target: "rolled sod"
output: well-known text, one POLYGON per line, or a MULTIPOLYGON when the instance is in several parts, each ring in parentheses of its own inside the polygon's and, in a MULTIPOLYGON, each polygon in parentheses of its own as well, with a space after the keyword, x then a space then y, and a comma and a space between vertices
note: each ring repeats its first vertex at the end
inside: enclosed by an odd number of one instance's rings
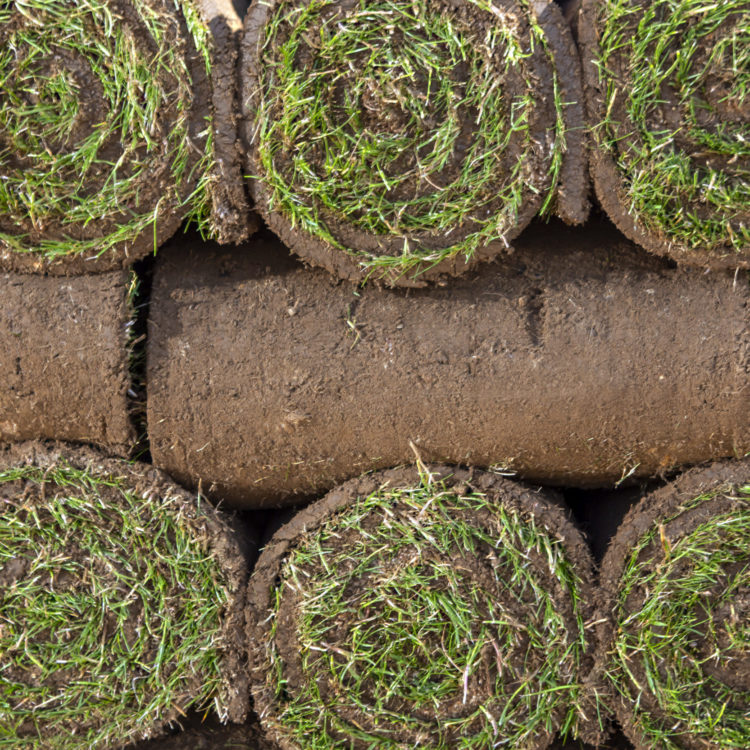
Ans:
POLYGON ((333 747, 363 748, 548 748, 556 732, 581 734, 596 717, 583 684, 590 662, 593 563, 584 542, 562 510, 541 493, 484 472, 421 467, 384 472, 348 482, 297 515, 274 535, 256 565, 248 590, 248 638, 253 698, 263 728, 285 750, 321 750, 333 747))
POLYGON ((129 371, 132 339, 130 329, 133 313, 131 302, 134 279, 128 272, 119 271, 99 275, 65 279, 9 273, 0 276, 0 443, 37 439, 54 439, 97 444, 111 453, 128 455, 135 441, 135 432, 129 415, 131 379, 129 371))
POLYGON ((2 656, 0 703, 0 747, 9 750, 107 748, 160 733, 167 722, 181 718, 189 708, 217 712, 222 719, 241 721, 248 710, 247 679, 242 660, 246 566, 237 537, 212 506, 184 492, 151 466, 107 459, 89 450, 26 443, 0 453, 0 652, 2 656))
POLYGON ((258 240, 240 249, 177 246, 158 257, 152 294, 148 350, 148 425, 153 461, 179 480, 241 507, 260 507, 296 503, 366 471, 413 462, 412 441, 426 461, 501 467, 529 480, 566 486, 608 486, 627 477, 652 476, 679 466, 750 451, 748 282, 744 276, 706 275, 696 269, 670 269, 659 259, 638 252, 611 227, 593 224, 584 231, 537 225, 520 239, 512 258, 435 289, 381 290, 338 283, 327 273, 301 268, 274 240, 258 240))
POLYGON ((707 3, 697 0, 584 0, 578 28, 584 66, 589 122, 592 135, 591 170, 598 200, 623 232, 647 249, 689 263, 719 267, 750 266, 750 139, 750 9, 746 0, 707 3))
POLYGON ((237 34, 242 25, 229 0, 17 0, 0 4, 0 252, 0 268, 61 274, 121 268, 152 251, 172 235, 186 218, 204 233, 222 241, 238 241, 248 237, 248 210, 241 179, 235 129, 237 34))
POLYGON ((274 232, 306 261, 349 279, 377 278, 394 285, 414 285, 447 273, 458 274, 479 260, 501 253, 537 213, 556 213, 570 223, 583 223, 588 213, 583 102, 579 59, 568 26, 554 2, 475 0, 271 0, 253 3, 246 18, 241 61, 241 102, 250 189, 258 209, 274 232))
POLYGON ((604 598, 602 644, 598 667, 608 685, 618 718, 637 750, 657 748, 665 750, 739 750, 750 746, 750 458, 686 472, 679 480, 645 497, 627 516, 603 560, 601 578, 604 598))

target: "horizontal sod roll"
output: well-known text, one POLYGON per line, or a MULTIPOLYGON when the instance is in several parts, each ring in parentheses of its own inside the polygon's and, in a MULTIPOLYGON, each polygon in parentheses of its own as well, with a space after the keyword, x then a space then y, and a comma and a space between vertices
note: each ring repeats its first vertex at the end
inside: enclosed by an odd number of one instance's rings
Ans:
POLYGON ((133 447, 135 436, 129 413, 130 376, 132 299, 136 280, 126 272, 119 272, 65 279, 8 273, 0 277, 0 443, 37 439, 54 439, 97 444, 110 452, 127 455, 133 447))
POLYGON ((240 241, 249 235, 248 210, 241 179, 235 129, 237 34, 242 25, 229 0, 82 0, 76 3, 53 0, 16 0, 0 4, 0 79, 3 95, 0 101, 0 268, 61 274, 109 270, 126 265, 152 251, 172 235, 186 218, 220 241, 240 241))
POLYGON ((690 471, 673 483, 647 496, 626 517, 602 563, 601 582, 604 598, 598 671, 609 688, 616 714, 637 750, 656 748, 663 750, 737 750, 750 746, 750 458, 690 471))
POLYGON ((747 280, 742 276, 706 275, 695 269, 667 269, 660 260, 638 252, 613 229, 593 224, 585 232, 537 225, 523 236, 513 257, 441 288, 413 290, 358 289, 296 264, 275 241, 259 240, 238 250, 180 245, 158 258, 151 301, 148 358, 148 425, 153 461, 179 480, 239 506, 256 507, 291 504, 366 471, 413 461, 412 441, 426 461, 505 467, 530 480, 572 486, 605 486, 629 476, 649 476, 678 466, 750 450, 748 379, 750 343, 747 280))
POLYGON ((243 721, 248 709, 247 678, 242 661, 246 564, 233 531, 211 506, 195 499, 150 466, 106 459, 89 450, 25 443, 0 453, 0 642, 3 688, 0 692, 0 747, 9 750, 61 750, 108 748, 161 733, 166 723, 180 718, 188 708, 216 711, 223 720, 243 721))
POLYGON ((246 18, 241 60, 241 102, 250 189, 259 212, 282 240, 306 261, 350 279, 376 278, 393 285, 417 285, 445 273, 459 273, 479 260, 506 251, 509 244, 537 213, 555 213, 570 223, 583 223, 588 213, 583 102, 579 58, 568 26, 554 2, 519 0, 270 0, 253 3, 246 18))
POLYGON ((584 67, 589 123, 592 136, 591 171, 598 199, 609 215, 625 234, 648 250, 690 263, 721 267, 750 267, 750 8, 745 0, 708 3, 698 0, 583 0, 578 30, 584 67))
POLYGON ((378 473, 348 482, 298 514, 274 535, 256 565, 248 590, 248 638, 253 698, 262 725, 283 750, 321 750, 331 748, 484 748, 506 746, 521 750, 549 747, 556 732, 597 735, 596 716, 583 683, 590 663, 593 564, 584 541, 560 508, 543 494, 488 473, 424 467, 378 473))

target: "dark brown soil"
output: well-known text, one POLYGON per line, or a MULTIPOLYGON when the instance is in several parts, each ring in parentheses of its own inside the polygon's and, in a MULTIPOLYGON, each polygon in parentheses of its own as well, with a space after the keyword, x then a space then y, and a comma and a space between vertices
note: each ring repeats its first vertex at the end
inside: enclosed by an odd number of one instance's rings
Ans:
MULTIPOLYGON (((168 496, 179 502, 182 522, 190 526, 196 537, 206 541, 208 552, 222 570, 226 579, 227 606, 223 614, 220 653, 223 675, 222 700, 227 709, 229 720, 239 722, 246 718, 249 710, 248 680, 244 659, 245 643, 242 635, 245 621, 244 608, 248 566, 242 551, 241 542, 224 517, 207 505, 198 506, 194 497, 176 485, 161 472, 149 465, 107 458, 87 448, 75 448, 59 443, 33 443, 19 444, 0 450, 0 470, 24 466, 35 466, 46 470, 62 464, 96 475, 123 478, 134 493, 142 497, 152 497, 155 502, 168 496)), ((201 686, 202 675, 197 670, 192 685, 182 685, 179 692, 175 689, 173 707, 164 713, 158 723, 143 723, 142 737, 158 736, 170 722, 174 722, 185 714, 179 710, 179 705, 187 705, 201 686)), ((2 483, 3 501, 13 503, 22 501, 30 507, 44 499, 45 493, 52 493, 57 486, 51 480, 40 484, 20 481, 2 483)), ((123 627, 125 632, 140 633, 148 621, 141 608, 133 607, 132 615, 123 627)), ((24 576, 23 557, 10 571, 7 565, 0 572, 0 586, 24 576)), ((99 485, 99 491, 107 505, 116 508, 121 505, 120 494, 116 488, 99 485)), ((112 576, 112 596, 116 591, 126 598, 128 591, 122 589, 112 566, 103 566, 99 573, 102 580, 112 576)), ((24 682, 35 679, 34 669, 15 671, 5 669, 4 676, 12 681, 24 682)), ((80 560, 83 569, 87 568, 87 551, 71 545, 66 551, 69 559, 80 560)), ((82 732, 94 726, 82 714, 81 719, 67 730, 82 732)), ((50 581, 50 586, 85 586, 85 582, 50 581)), ((154 659, 160 643, 159 634, 154 632, 152 650, 154 659)), ((119 521, 116 509, 112 518, 112 531, 116 535, 119 521)), ((144 709, 134 699, 133 712, 144 709)), ((162 665, 166 679, 169 674, 169 664, 162 665)), ((130 668, 137 677, 137 664, 130 668)), ((57 677, 53 671, 49 679, 54 681, 57 677)))
POLYGON ((128 414, 128 391, 129 387, 127 326, 130 315, 127 302, 128 274, 122 271, 95 276, 65 279, 0 273, 0 370, 3 374, 0 384, 0 443, 42 438, 95 443, 114 453, 127 455, 133 446, 135 435, 128 414))
MULTIPOLYGON (((750 457, 689 470, 673 482, 648 495, 628 513, 609 546, 600 569, 600 610, 598 672, 603 675, 609 660, 608 653, 616 637, 614 614, 620 594, 621 577, 640 538, 657 524, 660 535, 640 553, 639 562, 653 560, 654 567, 665 558, 666 550, 675 546, 681 538, 715 515, 740 510, 740 502, 725 492, 691 510, 685 510, 685 505, 701 495, 721 488, 747 484, 750 474, 750 457)), ((750 600, 746 586, 736 590, 734 598, 715 610, 711 618, 712 634, 695 632, 695 643, 688 644, 683 659, 694 659, 703 664, 706 680, 705 690, 709 694, 719 682, 737 691, 735 705, 729 707, 742 711, 747 709, 744 699, 750 689, 750 657, 738 652, 733 660, 710 658, 711 652, 705 652, 708 642, 715 639, 721 645, 721 634, 725 629, 724 620, 740 617, 740 622, 746 621, 750 600)), ((628 665, 632 679, 644 687, 636 696, 618 696, 613 690, 610 698, 618 719, 626 734, 638 750, 649 750, 654 747, 654 740, 643 735, 639 725, 638 715, 648 714, 655 725, 666 729, 676 726, 674 717, 664 713, 650 689, 639 655, 634 654, 628 665)), ((708 750, 719 746, 687 734, 674 735, 675 746, 691 750, 708 750)), ((627 612, 638 613, 650 593, 642 587, 635 587, 626 602, 627 612)), ((721 593, 727 580, 718 580, 713 589, 703 593, 714 602, 721 593)), ((737 561, 737 565, 747 565, 747 559, 737 561)), ((599 682, 604 686, 606 678, 602 677, 599 682)))
MULTIPOLYGON (((750 247, 738 253, 729 242, 711 251, 687 247, 658 231, 647 230, 629 208, 631 201, 625 194, 624 180, 618 169, 613 155, 592 144, 590 162, 590 172, 598 201, 610 218, 627 237, 653 253, 670 257, 684 263, 719 269, 750 268, 750 247)), ((571 12, 581 6, 575 27, 581 52, 587 115, 589 126, 602 122, 611 104, 605 103, 598 79, 597 58, 600 32, 596 19, 598 0, 577 0, 571 4, 571 12)), ((617 97, 612 118, 622 124, 618 133, 618 150, 627 152, 629 141, 637 136, 633 135, 623 97, 617 97)), ((615 79, 622 82, 626 89, 630 85, 627 58, 620 59, 614 54, 607 62, 608 69, 612 71, 615 79)), ((694 159, 702 158, 699 144, 686 143, 679 146, 694 159)), ((686 128, 684 123, 672 122, 665 103, 665 119, 675 131, 677 142, 682 136, 678 134, 686 128)), ((689 206, 686 211, 707 211, 707 206, 689 206)), ((707 44, 704 50, 698 49, 701 56, 707 56, 710 48, 707 44)), ((640 17, 632 14, 630 22, 638 24, 640 17)), ((705 60, 693 63, 697 69, 706 64, 705 60)), ((657 131, 663 126, 663 122, 653 125, 657 131)), ((737 222, 747 221, 747 216, 736 218, 737 222)), ((665 91, 669 84, 665 81, 665 91)))
POLYGON ((414 461, 413 442, 424 460, 482 466, 501 465, 530 480, 570 487, 609 486, 626 476, 652 476, 684 465, 750 450, 750 341, 747 282, 743 277, 669 268, 661 261, 637 250, 608 225, 592 223, 584 230, 538 225, 523 235, 513 256, 447 286, 422 290, 360 289, 294 263, 280 244, 265 238, 233 251, 196 243, 173 244, 157 261, 151 305, 148 357, 148 423, 154 462, 181 481, 243 508, 289 505, 367 471, 414 461))
POLYGON ((190 729, 170 737, 142 742, 135 745, 128 745, 122 750, 276 750, 275 745, 265 739, 259 727, 255 723, 243 725, 222 727, 213 725, 206 728, 198 728, 190 729))
MULTIPOLYGON (((269 616, 274 610, 282 567, 297 545, 323 527, 336 513, 385 485, 395 488, 420 486, 421 478, 416 468, 385 471, 349 481, 299 513, 276 533, 262 552, 249 583, 247 640, 255 709, 268 736, 284 750, 304 750, 279 718, 286 704, 304 692, 304 682, 313 680, 322 698, 344 724, 379 735, 377 712, 383 710, 397 715, 410 711, 400 698, 391 698, 371 713, 334 696, 342 689, 325 669, 303 664, 298 630, 299 598, 291 587, 284 589, 275 619, 269 616), (271 640, 279 654, 285 687, 283 697, 277 695, 268 651, 271 640)), ((429 471, 459 495, 478 491, 508 510, 532 517, 537 525, 552 530, 564 544, 567 556, 581 578, 582 616, 587 623, 593 614, 593 564, 588 548, 555 497, 485 472, 458 470, 448 467, 429 467, 429 471)), ((465 716, 469 705, 473 713, 482 702, 493 710, 487 691, 496 681, 497 655, 487 653, 485 677, 471 678, 462 701, 451 695, 435 698, 435 705, 412 710, 421 727, 389 727, 388 738, 400 747, 416 747, 437 742, 436 717, 465 716)), ((463 558, 459 555, 451 558, 469 581, 474 581, 488 594, 505 601, 508 593, 496 585, 491 550, 477 558, 463 558)), ((577 637, 576 615, 557 578, 550 573, 547 558, 537 560, 529 551, 529 562, 542 584, 552 595, 556 611, 566 619, 572 638, 577 637)), ((336 532, 337 542, 343 549, 367 549, 368 522, 376 526, 384 520, 374 513, 356 529, 336 532)), ((509 673, 505 680, 515 680, 520 671, 532 680, 535 656, 524 652, 523 662, 520 654, 502 656, 509 673)), ((359 738, 332 721, 326 724, 327 733, 338 737, 341 745, 356 750, 372 747, 372 741, 359 738)), ((550 725, 528 738, 527 748, 549 748, 556 728, 550 725)), ((481 512, 465 517, 491 535, 495 525, 481 512)), ((345 596, 352 602, 360 596, 356 583, 368 590, 367 577, 348 582, 345 596)), ((506 602, 520 623, 531 618, 520 602, 506 602)), ((399 555, 390 561, 382 561, 382 575, 405 564, 399 555)), ((335 632, 342 635, 341 647, 350 642, 344 638, 347 630, 345 609, 335 632)), ((459 740, 445 725, 440 735, 448 748, 459 740)), ((427 545, 418 552, 420 560, 441 554, 427 545)), ((391 514, 396 519, 403 509, 395 504, 391 514)), ((597 726, 581 730, 599 736, 597 726)), ((338 654, 336 641, 325 646, 338 654)), ((301 577, 305 578, 305 563, 300 563, 301 577)), ((585 674, 593 665, 584 663, 582 670, 585 674)), ((552 716, 550 722, 561 722, 561 716, 552 716)), ((460 737, 472 730, 464 726, 460 737)), ((583 674, 568 677, 576 682, 583 674)), ((561 675, 570 667, 561 665, 561 675)))
MULTIPOLYGON (((174 35, 173 45, 184 47, 194 92, 192 107, 189 113, 191 147, 186 173, 191 175, 179 189, 183 201, 193 191, 200 176, 194 169, 206 144, 206 118, 214 113, 216 124, 213 135, 217 162, 217 172, 212 193, 214 222, 221 226, 217 240, 240 242, 254 230, 254 220, 250 219, 240 168, 236 132, 236 65, 238 34, 241 24, 229 0, 199 0, 198 4, 214 37, 212 78, 207 77, 204 61, 193 45, 184 19, 170 0, 148 0, 161 12, 172 13, 178 22, 163 31, 174 35)), ((183 222, 183 209, 163 198, 172 176, 165 169, 165 154, 154 156, 152 173, 142 179, 137 211, 144 214, 160 204, 156 229, 150 226, 139 236, 98 257, 71 255, 48 259, 36 252, 16 253, 0 243, 0 269, 21 272, 41 272, 54 275, 72 275, 104 272, 126 267, 143 257, 170 238, 183 222)), ((28 234, 31 242, 53 239, 91 240, 108 235, 120 225, 131 220, 135 206, 125 206, 122 214, 109 216, 80 225, 66 224, 62 215, 58 221, 49 221, 41 228, 28 221, 19 222, 17 217, 0 217, 0 232, 28 234)), ((78 128, 84 136, 91 131, 93 124, 108 116, 102 101, 101 87, 85 64, 72 60, 71 71, 77 75, 80 94, 78 128)), ((119 14, 120 22, 128 25, 141 46, 147 50, 152 46, 148 30, 130 0, 111 0, 114 12, 119 14)), ((114 164, 120 157, 123 149, 115 132, 101 151, 114 164)), ((177 111, 176 104, 160 111, 157 127, 163 130, 183 114, 177 111)), ((171 73, 160 67, 159 74, 167 91, 176 87, 169 80, 171 73)), ((85 186, 89 194, 100 187, 93 182, 85 186)), ((118 175, 127 176, 128 164, 126 159, 118 175)))
MULTIPOLYGON (((272 188, 266 183, 256 141, 256 117, 264 85, 263 68, 279 44, 267 43, 265 29, 278 7, 278 0, 253 3, 246 17, 240 69, 242 126, 248 174, 260 177, 248 183, 257 209, 277 236, 307 263, 326 268, 340 278, 361 282, 368 275, 392 286, 420 287, 430 280, 464 273, 467 269, 507 251, 507 242, 513 240, 540 210, 546 191, 539 188, 549 168, 547 149, 551 142, 556 115, 552 82, 553 72, 557 72, 566 121, 566 147, 556 200, 556 213, 568 223, 582 224, 588 215, 588 181, 580 60, 569 28, 556 4, 543 0, 535 4, 534 15, 545 32, 554 63, 538 45, 533 51, 528 49, 529 9, 510 2, 503 12, 513 15, 522 46, 528 53, 526 74, 533 82, 537 109, 530 115, 529 134, 513 136, 499 166, 497 188, 486 191, 499 197, 483 206, 475 216, 467 217, 462 226, 449 230, 413 232, 408 234, 409 245, 433 251, 451 247, 477 229, 477 219, 503 210, 507 201, 500 195, 505 175, 515 168, 528 138, 539 144, 539 158, 524 158, 529 183, 535 183, 538 188, 526 187, 523 206, 512 229, 505 234, 505 242, 497 241, 480 250, 467 262, 463 254, 435 263, 426 263, 404 275, 403 270, 378 269, 367 274, 353 256, 296 225, 277 205, 272 188)), ((336 242, 352 250, 379 256, 399 256, 404 250, 404 234, 370 234, 325 206, 314 204, 314 208, 336 242)), ((407 188, 414 196, 435 189, 434 178, 447 185, 454 180, 473 141, 477 112, 467 111, 462 114, 462 139, 443 174, 407 188)), ((458 26, 478 30, 480 39, 493 16, 463 0, 436 0, 435 7, 446 10, 458 26)), ((509 101, 527 88, 517 73, 509 74, 499 60, 497 73, 509 101)), ((275 155, 275 165, 292 186, 297 180, 293 149, 275 155)), ((298 64, 313 64, 316 44, 308 38, 298 64)), ((343 0, 336 9, 345 17, 352 3, 343 0)), ((317 163, 311 159, 312 169, 322 175, 323 153, 317 163)), ((402 126, 390 124, 387 114, 377 128, 402 126)), ((458 84, 465 72, 450 71, 458 84)), ((406 165, 399 162, 395 169, 406 170, 406 165)), ((337 120, 334 105, 332 119, 337 120)))

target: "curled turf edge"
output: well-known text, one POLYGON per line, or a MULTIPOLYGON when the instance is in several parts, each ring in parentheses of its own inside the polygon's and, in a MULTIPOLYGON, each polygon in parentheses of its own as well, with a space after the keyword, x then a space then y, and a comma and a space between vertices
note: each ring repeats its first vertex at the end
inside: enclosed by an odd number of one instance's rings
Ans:
POLYGON ((579 26, 589 124, 592 132, 591 171, 597 197, 612 220, 631 239, 651 251, 688 263, 719 267, 750 266, 750 101, 750 5, 744 0, 710 3, 699 0, 583 0, 579 26))
POLYGON ((380 472, 346 483, 300 513, 274 535, 258 561, 248 588, 248 637, 252 690, 261 724, 283 750, 322 750, 326 748, 483 748, 505 745, 519 750, 548 747, 556 732, 594 738, 599 736, 600 718, 583 680, 590 665, 590 639, 593 565, 586 545, 563 511, 541 493, 484 472, 435 467, 421 473, 413 468, 380 472))
POLYGON ((739 750, 750 747, 750 458, 689 471, 673 483, 645 497, 625 518, 603 561, 601 575, 602 597, 600 646, 596 671, 607 688, 619 721, 638 750, 739 750))
POLYGON ((59 273, 102 272, 126 265, 154 250, 172 235, 186 218, 205 235, 224 241, 238 241, 249 234, 248 211, 240 176, 234 119, 236 82, 233 76, 240 23, 229 0, 88 0, 73 3, 51 0, 16 0, 0 5, 0 227, 0 269, 59 273))
POLYGON ((222 720, 242 721, 248 710, 247 678, 242 658, 246 564, 238 539, 217 511, 186 493, 150 466, 105 458, 89 449, 27 443, 0 451, 0 684, 0 748, 10 750, 66 750, 76 748, 108 748, 161 733, 166 723, 184 717, 186 709, 214 710, 222 720))
POLYGON ((241 105, 251 194, 270 227, 303 259, 351 280, 378 279, 394 285, 417 285, 448 272, 455 274, 504 250, 537 213, 555 212, 571 223, 582 223, 588 212, 580 64, 569 29, 554 2, 472 0, 271 0, 253 4, 246 18, 241 61, 241 105))

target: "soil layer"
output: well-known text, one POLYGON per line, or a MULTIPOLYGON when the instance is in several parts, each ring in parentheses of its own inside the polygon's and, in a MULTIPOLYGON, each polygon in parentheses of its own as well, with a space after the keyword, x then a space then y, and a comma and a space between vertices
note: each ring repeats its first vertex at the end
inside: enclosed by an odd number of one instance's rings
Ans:
POLYGON ((620 723, 638 750, 660 747, 669 750, 716 750, 749 746, 748 711, 750 704, 750 653, 746 633, 750 616, 750 561, 747 542, 750 523, 750 457, 689 470, 676 481, 648 495, 628 513, 612 541, 601 565, 600 651, 596 662, 601 684, 609 686, 611 700, 620 723))
POLYGON ((135 437, 128 413, 129 366, 128 327, 131 312, 127 301, 129 276, 123 271, 94 276, 66 279, 10 274, 0 275, 0 370, 3 374, 0 390, 0 443, 36 439, 55 439, 96 444, 116 453, 128 455, 135 437))
POLYGON ((249 700, 243 637, 245 592, 248 566, 240 540, 222 515, 186 492, 152 466, 107 458, 96 452, 59 443, 22 443, 0 451, 0 493, 6 524, 0 550, 0 588, 3 605, 5 660, 2 674, 8 688, 1 699, 0 731, 28 748, 112 747, 117 739, 138 739, 161 735, 166 725, 185 715, 183 708, 204 701, 222 711, 224 720, 246 720, 249 700), (29 544, 18 546, 14 558, 7 542, 25 534, 29 544), (25 639, 25 650, 8 644, 19 631, 25 639), (203 626, 211 629, 197 634, 190 629, 203 626))
POLYGON ((17 182, 0 216, 0 269, 66 275, 103 272, 126 267, 168 240, 188 216, 220 241, 243 241, 252 229, 240 170, 236 131, 236 57, 240 21, 229 0, 149 0, 141 5, 127 0, 112 0, 78 8, 67 17, 52 6, 20 10, 11 2, 0 14, 0 41, 15 49, 15 58, 0 61, 7 79, 9 107, 0 113, 0 161, 6 186, 17 182), (71 121, 66 124, 48 120, 50 108, 71 121), (35 40, 39 28, 45 28, 47 35, 35 40))
POLYGON ((584 626, 593 616, 593 563, 587 546, 554 497, 486 472, 423 466, 382 472, 349 481, 299 513, 276 533, 260 556, 248 588, 248 643, 253 697, 261 724, 282 750, 343 746, 359 750, 381 744, 396 747, 487 747, 499 742, 524 750, 549 747, 556 731, 572 721, 580 735, 598 736, 599 730, 580 720, 585 696, 581 683, 593 664, 584 626), (479 659, 462 663, 471 647, 482 651, 479 659), (464 631, 463 616, 471 623, 471 633, 464 631))
POLYGON ((554 2, 511 2, 492 9, 472 0, 438 0, 420 11, 414 3, 355 3, 345 0, 308 4, 271 0, 253 4, 246 18, 241 60, 243 133, 252 195, 268 226, 302 259, 349 280, 380 279, 389 285, 418 286, 442 276, 462 273, 479 261, 507 251, 508 245, 541 209, 553 211, 569 223, 582 223, 588 214, 588 183, 580 60, 569 29, 554 2), (447 40, 437 30, 447 25, 451 31, 447 40), (463 46, 459 53, 451 47, 460 39, 463 46))
POLYGON ((158 258, 152 295, 148 357, 148 421, 153 461, 181 481, 242 507, 292 504, 369 470, 413 462, 415 446, 424 460, 506 468, 529 480, 578 487, 609 485, 628 476, 650 476, 683 465, 750 450, 748 283, 744 277, 673 269, 634 248, 608 225, 590 224, 585 231, 536 225, 520 239, 514 256, 442 288, 414 290, 360 289, 294 263, 279 244, 266 238, 236 250, 177 243, 158 258))

